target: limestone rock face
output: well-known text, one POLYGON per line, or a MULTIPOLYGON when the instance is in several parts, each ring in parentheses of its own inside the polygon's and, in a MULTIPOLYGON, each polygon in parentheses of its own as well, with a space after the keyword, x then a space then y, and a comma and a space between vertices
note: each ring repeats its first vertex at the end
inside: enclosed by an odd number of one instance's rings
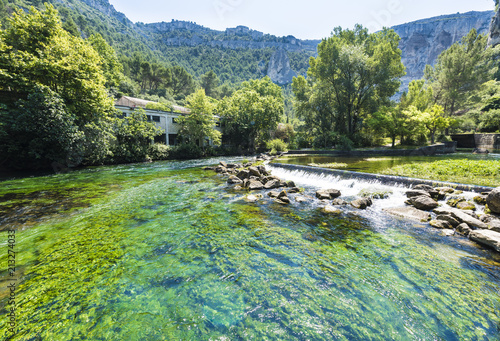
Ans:
POLYGON ((500 8, 492 19, 490 27, 490 29, 488 37, 488 46, 496 47, 499 43, 500 45, 500 8))
POLYGON ((291 69, 290 64, 290 60, 287 53, 284 49, 277 49, 271 57, 271 59, 269 63, 267 75, 269 76, 274 83, 281 85, 288 84, 292 82, 293 77, 297 76, 297 73, 291 69))
MULTIPOLYGON (((471 12, 460 14, 446 15, 417 21, 392 27, 401 38, 400 45, 402 52, 402 62, 406 67, 407 75, 402 78, 402 83, 401 90, 406 90, 411 80, 423 78, 424 71, 426 64, 434 65, 439 54, 466 35, 473 27, 481 34, 488 34, 490 26, 491 18, 495 15, 494 11, 486 11, 484 12, 471 12)), ((498 37, 494 39, 500 39, 499 35, 498 37)))

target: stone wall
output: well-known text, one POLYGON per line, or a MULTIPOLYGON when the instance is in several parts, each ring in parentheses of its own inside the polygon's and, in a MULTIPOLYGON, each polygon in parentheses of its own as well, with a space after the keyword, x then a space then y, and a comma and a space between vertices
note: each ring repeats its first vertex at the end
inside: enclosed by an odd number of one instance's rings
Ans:
POLYGON ((485 149, 489 151, 500 150, 500 134, 459 134, 451 136, 452 140, 457 142, 457 148, 474 148, 485 149))

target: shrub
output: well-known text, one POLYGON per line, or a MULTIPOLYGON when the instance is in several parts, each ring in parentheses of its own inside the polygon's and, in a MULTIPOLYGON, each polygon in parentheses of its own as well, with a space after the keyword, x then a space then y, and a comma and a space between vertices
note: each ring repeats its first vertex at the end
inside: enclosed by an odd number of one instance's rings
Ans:
POLYGON ((275 139, 266 143, 266 146, 269 151, 270 149, 270 153, 273 154, 273 155, 278 153, 279 152, 283 152, 287 151, 287 144, 283 141, 279 139, 275 139))
POLYGON ((149 146, 148 156, 153 160, 167 160, 170 153, 170 147, 164 144, 160 143, 155 143, 149 146))
POLYGON ((202 157, 204 154, 202 149, 197 145, 193 143, 184 143, 176 146, 172 148, 171 153, 172 158, 177 159, 194 159, 202 157))

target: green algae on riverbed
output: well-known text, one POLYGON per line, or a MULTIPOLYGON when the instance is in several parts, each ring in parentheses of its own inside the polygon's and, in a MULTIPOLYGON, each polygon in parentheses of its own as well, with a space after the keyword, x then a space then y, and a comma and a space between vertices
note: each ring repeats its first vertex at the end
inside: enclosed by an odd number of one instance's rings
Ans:
MULTIPOLYGON (((189 163, 168 162, 152 164, 100 168, 69 174, 2 182, 0 197, 8 196, 2 209, 9 213, 9 204, 16 210, 41 192, 60 193, 63 197, 49 197, 45 203, 33 202, 34 208, 49 205, 32 218, 16 220, 18 264, 24 277, 17 293, 17 332, 11 340, 174 340, 266 339, 271 340, 351 340, 356 339, 445 340, 496 339, 500 334, 499 256, 454 238, 445 239, 421 225, 403 222, 375 212, 373 219, 347 212, 339 217, 327 217, 309 205, 285 207, 271 203, 249 204, 239 200, 241 193, 229 198, 227 186, 218 176, 195 169, 184 169, 189 163), (58 210, 49 208, 62 200, 68 205, 58 210)), ((0 320, 0 334, 6 335, 6 318, 0 320)), ((5 293, 1 303, 3 317, 6 307, 5 293)), ((6 263, 6 254, 1 254, 1 261, 6 263)))

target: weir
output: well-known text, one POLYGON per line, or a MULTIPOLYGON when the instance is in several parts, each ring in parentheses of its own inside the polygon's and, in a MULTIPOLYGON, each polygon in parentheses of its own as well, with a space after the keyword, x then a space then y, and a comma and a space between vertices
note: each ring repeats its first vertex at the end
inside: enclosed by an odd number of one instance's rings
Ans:
POLYGON ((273 163, 268 166, 289 170, 301 171, 305 173, 332 175, 344 179, 358 179, 368 181, 374 181, 384 185, 399 186, 406 186, 411 187, 420 184, 424 184, 436 187, 451 187, 457 190, 479 193, 492 191, 493 187, 471 185, 448 182, 429 180, 420 179, 397 176, 375 174, 341 170, 316 167, 297 165, 291 164, 273 163))

